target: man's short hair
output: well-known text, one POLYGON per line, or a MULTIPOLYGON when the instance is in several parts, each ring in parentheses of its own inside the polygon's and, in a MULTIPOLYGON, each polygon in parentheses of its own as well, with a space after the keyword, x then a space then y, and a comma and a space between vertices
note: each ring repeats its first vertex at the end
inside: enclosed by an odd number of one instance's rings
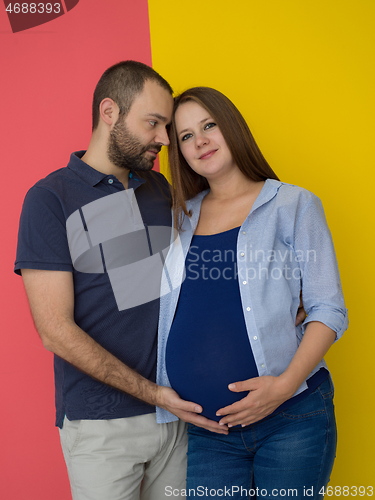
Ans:
POLYGON ((102 100, 106 98, 110 98, 118 105, 120 115, 126 116, 129 111, 135 97, 142 92, 144 85, 147 80, 151 80, 157 82, 160 86, 164 88, 172 95, 173 91, 171 87, 166 80, 159 75, 156 71, 147 65, 136 61, 128 60, 117 63, 106 70, 101 77, 96 87, 94 92, 92 110, 93 130, 95 130, 99 123, 99 106, 102 100))

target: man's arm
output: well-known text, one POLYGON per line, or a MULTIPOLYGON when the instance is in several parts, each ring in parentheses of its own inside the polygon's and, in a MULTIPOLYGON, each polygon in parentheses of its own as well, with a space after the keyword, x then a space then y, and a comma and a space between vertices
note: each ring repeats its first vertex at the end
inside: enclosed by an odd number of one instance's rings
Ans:
POLYGON ((77 325, 74 320, 74 294, 72 273, 61 271, 51 271, 27 269, 22 269, 22 276, 35 325, 46 349, 52 352, 92 377, 102 382, 127 393, 150 404, 164 408, 183 420, 216 432, 224 433, 228 431, 217 423, 197 414, 202 411, 201 407, 195 403, 182 400, 173 389, 159 386, 143 377, 122 362, 102 347, 77 325))

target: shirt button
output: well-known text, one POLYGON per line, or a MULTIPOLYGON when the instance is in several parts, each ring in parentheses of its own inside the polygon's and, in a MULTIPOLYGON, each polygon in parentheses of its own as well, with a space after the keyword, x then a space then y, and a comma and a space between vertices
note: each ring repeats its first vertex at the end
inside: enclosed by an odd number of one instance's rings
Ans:
POLYGON ((246 235, 247 234, 246 231, 242 231, 242 234, 246 235))
POLYGON ((251 307, 247 307, 246 309, 247 311, 251 311, 251 307))
POLYGON ((243 281, 243 285, 246 285, 247 283, 247 281, 243 281))
POLYGON ((258 337, 256 336, 253 337, 254 340, 258 340, 258 337))
POLYGON ((246 253, 242 252, 240 254, 241 257, 245 256, 245 254, 246 253))
POLYGON ((112 183, 114 182, 112 178, 110 178, 109 180, 108 178, 108 183, 110 184, 114 184, 112 183))
POLYGON ((265 364, 261 364, 261 368, 264 368, 265 366, 265 364))

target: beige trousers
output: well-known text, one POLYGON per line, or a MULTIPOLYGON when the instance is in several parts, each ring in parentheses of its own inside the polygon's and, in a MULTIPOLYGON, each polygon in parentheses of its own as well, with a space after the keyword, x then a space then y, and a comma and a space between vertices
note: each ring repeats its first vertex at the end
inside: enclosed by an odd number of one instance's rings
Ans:
MULTIPOLYGON (((186 452, 187 440, 185 423, 181 421, 164 424, 156 424, 155 413, 133 417, 109 420, 87 420, 69 421, 66 417, 60 433, 61 442, 70 480, 73 500, 162 500, 169 497, 172 490, 176 492, 185 488, 186 470, 186 452)), ((174 494, 172 498, 181 498, 174 494)))

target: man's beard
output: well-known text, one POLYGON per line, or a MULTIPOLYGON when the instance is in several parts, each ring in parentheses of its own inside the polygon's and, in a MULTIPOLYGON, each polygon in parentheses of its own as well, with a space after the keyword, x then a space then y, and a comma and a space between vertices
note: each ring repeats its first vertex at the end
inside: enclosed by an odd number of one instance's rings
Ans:
POLYGON ((113 164, 119 167, 137 171, 148 171, 153 168, 154 160, 156 158, 149 158, 143 156, 146 151, 151 150, 158 152, 161 150, 161 144, 151 143, 145 146, 129 131, 124 122, 124 120, 118 120, 110 133, 107 151, 108 157, 113 164))

